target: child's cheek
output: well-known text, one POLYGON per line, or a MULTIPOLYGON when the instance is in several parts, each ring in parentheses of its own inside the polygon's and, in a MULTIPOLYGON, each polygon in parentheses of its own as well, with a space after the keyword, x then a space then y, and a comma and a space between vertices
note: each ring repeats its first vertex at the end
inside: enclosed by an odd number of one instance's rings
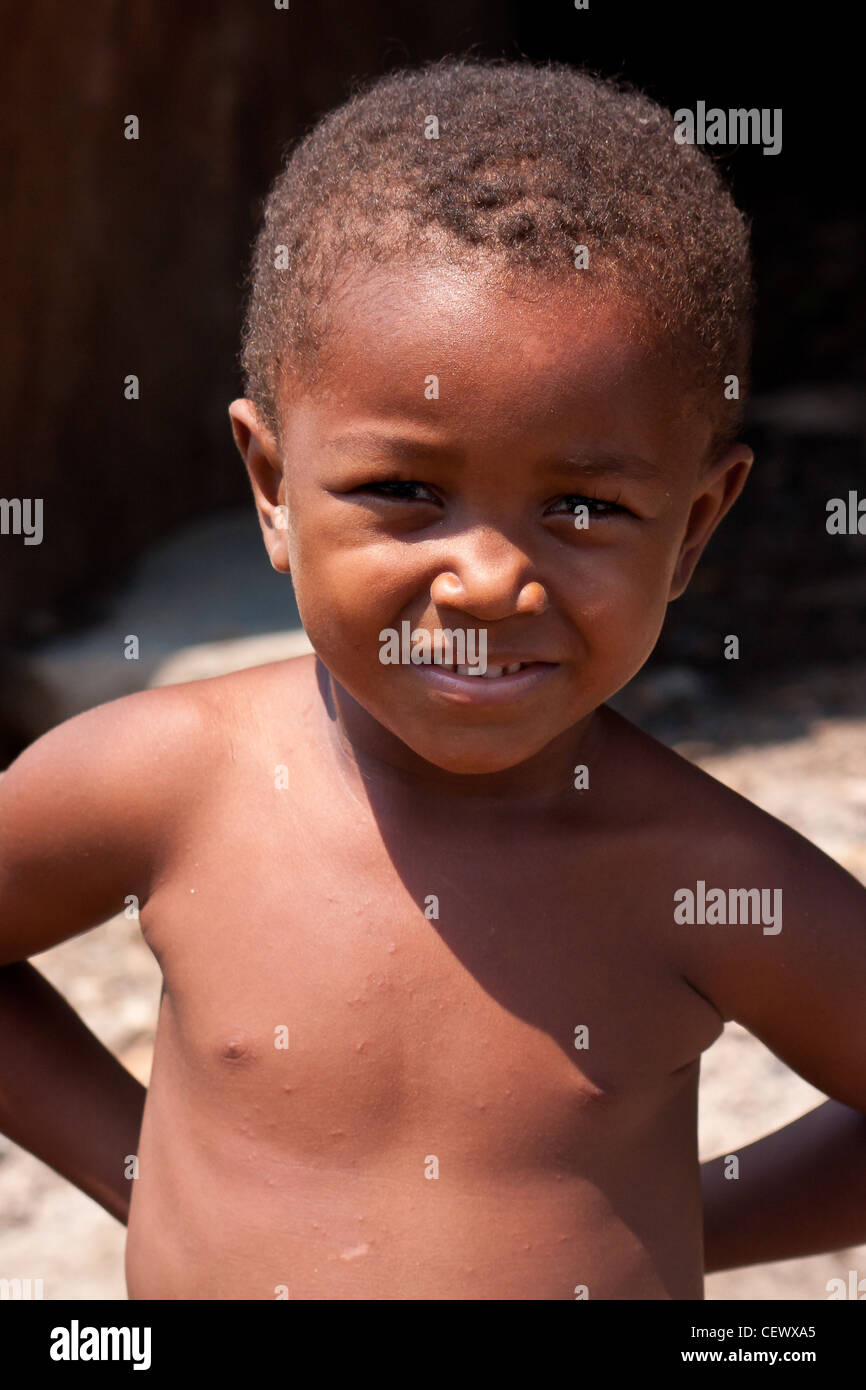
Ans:
POLYGON ((333 674, 378 674, 381 670, 379 632, 393 625, 393 581, 389 575, 359 563, 349 554, 300 568, 295 585, 295 595, 302 623, 313 646, 333 674))
POLYGON ((609 681, 624 683, 636 673, 655 647, 666 616, 669 581, 665 564, 615 563, 596 567, 591 577, 585 575, 583 583, 575 588, 565 603, 572 625, 577 631, 587 660, 605 672, 609 681))

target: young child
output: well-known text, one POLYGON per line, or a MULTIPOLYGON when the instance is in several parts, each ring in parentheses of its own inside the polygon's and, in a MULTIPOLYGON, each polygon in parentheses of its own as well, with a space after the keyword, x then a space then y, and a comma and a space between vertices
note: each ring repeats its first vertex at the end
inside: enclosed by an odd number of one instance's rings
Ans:
POLYGON ((302 139, 270 194, 256 252, 245 342, 247 396, 230 407, 272 566, 291 577, 315 655, 121 699, 66 722, 27 750, 0 781, 0 1127, 129 1224, 127 1278, 132 1299, 701 1299, 707 1271, 834 1249, 866 1239, 866 892, 809 843, 605 707, 643 665, 712 532, 740 494, 753 458, 737 437, 747 376, 751 292, 746 226, 707 155, 675 141, 672 117, 638 92, 558 65, 450 59, 370 83, 302 139), (148 1096, 24 959, 114 915, 132 893, 165 982, 148 1096), (739 1177, 696 1159, 699 1058, 734 1018, 832 1100, 739 1154, 739 1177))

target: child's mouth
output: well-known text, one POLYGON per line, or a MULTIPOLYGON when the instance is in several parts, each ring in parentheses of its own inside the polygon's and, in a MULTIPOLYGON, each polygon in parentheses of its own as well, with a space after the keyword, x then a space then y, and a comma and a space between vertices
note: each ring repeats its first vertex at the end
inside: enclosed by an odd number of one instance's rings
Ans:
POLYGON ((441 695, 463 704, 469 704, 516 700, 530 694, 558 669, 558 663, 534 660, 518 662, 488 663, 482 672, 481 665, 443 664, 421 664, 415 667, 426 683, 441 695))

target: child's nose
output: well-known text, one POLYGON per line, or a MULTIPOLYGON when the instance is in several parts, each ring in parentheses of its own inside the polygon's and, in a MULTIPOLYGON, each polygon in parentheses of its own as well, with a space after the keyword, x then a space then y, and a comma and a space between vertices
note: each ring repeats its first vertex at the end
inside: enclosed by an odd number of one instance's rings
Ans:
POLYGON ((549 600, 544 585, 527 574, 529 566, 526 555, 500 535, 495 541, 488 536, 477 541, 466 554, 450 557, 451 565, 437 574, 431 584, 430 595, 435 605, 460 609, 479 619, 494 621, 517 614, 540 614, 547 608, 549 600))

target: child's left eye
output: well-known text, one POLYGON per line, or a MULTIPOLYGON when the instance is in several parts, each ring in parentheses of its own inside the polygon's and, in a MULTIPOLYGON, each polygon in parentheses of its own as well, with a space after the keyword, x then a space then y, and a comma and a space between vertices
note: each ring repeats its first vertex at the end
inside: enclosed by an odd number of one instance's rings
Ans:
POLYGON ((390 480, 366 485, 357 490, 376 493, 393 500, 406 501, 418 501, 438 500, 426 485, 414 481, 390 480))
POLYGON ((595 516, 600 518, 620 513, 625 514, 628 510, 618 503, 592 497, 574 494, 562 497, 552 504, 551 511, 559 510, 559 514, 574 514, 578 506, 586 506, 590 517, 595 516))

